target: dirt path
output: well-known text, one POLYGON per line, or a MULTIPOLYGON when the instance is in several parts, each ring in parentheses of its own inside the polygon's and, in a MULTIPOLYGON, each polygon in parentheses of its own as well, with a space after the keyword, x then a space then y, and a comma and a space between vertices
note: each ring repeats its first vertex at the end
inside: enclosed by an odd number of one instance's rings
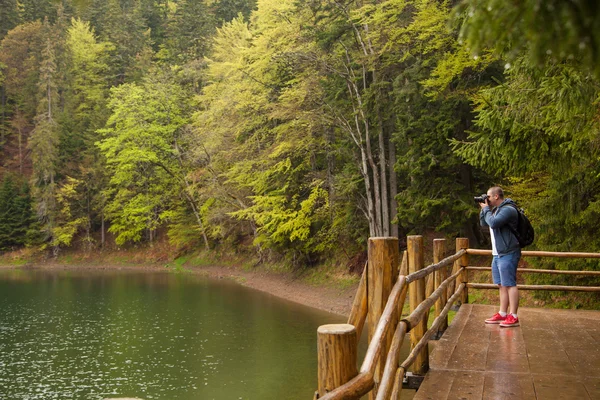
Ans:
MULTIPOLYGON (((271 294, 275 296, 308 306, 344 316, 349 315, 357 286, 356 284, 344 290, 325 286, 313 286, 290 274, 281 274, 257 270, 247 271, 232 267, 210 266, 198 267, 184 268, 194 273, 216 279, 231 279, 242 285, 271 294)), ((107 270, 111 269, 133 271, 165 271, 165 267, 144 265, 140 266, 78 266, 51 264, 43 264, 32 268, 48 270, 107 270)), ((0 266, 0 268, 16 268, 8 266, 0 266)), ((24 269, 33 267, 20 267, 24 269)))

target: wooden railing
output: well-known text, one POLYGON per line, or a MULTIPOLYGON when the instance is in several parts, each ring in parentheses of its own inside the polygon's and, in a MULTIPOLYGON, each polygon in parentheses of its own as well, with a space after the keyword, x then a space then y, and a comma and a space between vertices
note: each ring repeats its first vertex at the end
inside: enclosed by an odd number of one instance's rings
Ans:
POLYGON ((445 240, 437 239, 434 243, 434 263, 424 269, 423 236, 409 236, 407 240, 408 250, 404 252, 399 273, 397 268, 398 252, 398 240, 394 238, 369 238, 369 260, 360 282, 349 319, 348 324, 328 325, 323 329, 319 328, 318 340, 319 362, 319 388, 314 397, 320 399, 357 399, 369 392, 369 399, 399 398, 405 373, 411 365, 415 374, 423 375, 428 370, 428 341, 447 327, 447 315, 453 303, 459 300, 465 287, 464 283, 455 284, 457 279, 465 275, 465 269, 459 264, 466 254, 466 249, 459 249, 455 255, 444 258, 445 240), (336 350, 344 347, 335 343, 347 337, 348 327, 353 327, 358 339, 368 318, 375 321, 369 327, 369 346, 359 371, 355 372, 347 364, 356 364, 356 359, 348 358, 346 354, 339 354, 336 350), (410 331, 412 351, 401 364, 399 350, 406 336, 410 331), (406 296, 410 292, 410 314, 400 320, 406 296), (435 305, 435 318, 431 327, 426 329, 430 311, 435 305), (454 263, 455 267, 449 277, 448 270, 454 263), (432 288, 426 298, 426 288, 432 288), (431 285, 425 284, 429 276, 431 285))
MULTIPOLYGON (((429 368, 428 341, 442 333, 449 326, 447 317, 453 303, 468 303, 468 289, 498 289, 497 285, 468 282, 468 271, 490 270, 492 268, 469 266, 469 255, 491 255, 491 251, 470 249, 468 239, 456 238, 456 253, 444 259, 445 239, 434 239, 434 263, 424 268, 423 236, 407 236, 407 249, 404 253, 398 270, 399 251, 397 238, 370 238, 368 261, 362 276, 347 324, 327 325, 319 328, 318 335, 319 370, 318 375, 318 390, 315 394, 315 399, 358 399, 369 392, 369 400, 399 399, 405 375, 411 366, 415 376, 423 376, 429 368), (361 366, 357 372, 356 346, 366 322, 369 322, 369 346, 361 366), (404 361, 400 363, 400 349, 406 336, 410 332, 411 352, 404 361), (402 312, 407 294, 409 294, 410 314, 402 319, 402 312), (435 311, 431 327, 426 327, 432 306, 435 311)), ((522 256, 543 257, 600 258, 600 253, 566 253, 535 251, 523 251, 522 256)), ((541 285, 517 285, 522 290, 557 290, 600 291, 600 287, 541 285)), ((522 272, 575 274, 589 276, 600 276, 600 271, 578 271, 517 269, 522 272)))
MULTIPOLYGON (((522 257, 542 257, 565 258, 600 258, 600 253, 564 252, 532 251, 522 251, 522 257)), ((600 287, 590 286, 576 286, 554 285, 516 285, 521 290, 570 291, 595 292, 600 292, 600 287)), ((544 269, 518 268, 517 273, 538 273, 567 275, 590 276, 600 276, 600 271, 568 270, 554 270, 544 269)), ((468 283, 466 287, 477 289, 498 289, 497 285, 481 283, 468 283)), ((491 250, 467 249, 468 255, 492 256, 491 250)), ((491 267, 483 267, 467 266, 466 271, 491 271, 491 267)))

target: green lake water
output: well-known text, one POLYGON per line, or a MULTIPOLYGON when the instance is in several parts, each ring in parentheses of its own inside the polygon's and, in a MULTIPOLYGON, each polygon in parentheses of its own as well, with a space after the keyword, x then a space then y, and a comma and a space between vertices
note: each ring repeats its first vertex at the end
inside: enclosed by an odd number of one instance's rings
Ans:
POLYGON ((101 399, 115 397, 137 397, 145 399, 312 399, 316 384, 316 330, 320 324, 344 322, 341 317, 282 300, 271 295, 246 288, 226 280, 213 280, 188 274, 146 272, 1 270, 0 278, 0 400, 101 399))

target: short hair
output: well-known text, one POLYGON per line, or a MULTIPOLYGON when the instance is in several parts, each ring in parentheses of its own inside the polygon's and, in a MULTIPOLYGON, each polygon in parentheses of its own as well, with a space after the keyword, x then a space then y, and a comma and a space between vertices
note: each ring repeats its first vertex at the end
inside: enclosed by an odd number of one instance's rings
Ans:
POLYGON ((492 195, 497 195, 500 197, 498 198, 504 199, 504 193, 502 188, 498 186, 494 186, 489 189, 492 195))

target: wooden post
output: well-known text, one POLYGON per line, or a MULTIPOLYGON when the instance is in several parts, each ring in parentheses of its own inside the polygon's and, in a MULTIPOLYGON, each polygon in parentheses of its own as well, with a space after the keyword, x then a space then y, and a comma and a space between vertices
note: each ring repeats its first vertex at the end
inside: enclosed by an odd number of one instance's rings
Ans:
POLYGON ((354 326, 349 324, 329 324, 318 327, 318 393, 319 397, 346 383, 357 375, 357 341, 356 330, 354 326))
MULTIPOLYGON (((399 253, 398 242, 398 238, 392 237, 371 237, 368 243, 368 260, 367 291, 368 313, 367 319, 368 323, 368 338, 370 343, 380 318, 386 305, 393 286, 398 276, 399 253)), ((391 328, 377 364, 373 378, 375 383, 373 391, 369 395, 369 399, 374 399, 385 365, 386 356, 390 347, 398 317, 391 321, 391 328)))
MULTIPOLYGON (((433 259, 434 265, 445 258, 445 253, 446 239, 434 239, 433 246, 433 259)), ((435 288, 438 288, 443 281, 448 278, 448 271, 447 267, 444 267, 434 272, 434 276, 435 288)), ((446 306, 447 300, 447 291, 444 291, 441 295, 438 301, 436 301, 434 314, 436 318, 439 316, 442 310, 446 306)), ((448 320, 446 316, 442 322, 438 331, 439 333, 443 333, 448 328, 448 320)))
MULTIPOLYGON (((468 304, 468 290, 467 286, 468 280, 468 271, 465 269, 457 279, 459 283, 465 283, 465 287, 461 295, 460 302, 462 304, 468 304)), ((469 249, 469 238, 456 238, 456 250, 457 252, 462 249, 469 249)), ((457 262, 458 268, 467 267, 469 262, 469 256, 465 253, 457 262)))
MULTIPOLYGON (((408 258, 409 274, 422 269, 424 266, 423 239, 421 235, 407 236, 408 258)), ((423 278, 409 284, 409 294, 410 310, 412 313, 425 298, 425 282, 423 278)), ((413 365, 413 373, 423 375, 429 370, 428 350, 427 346, 424 346, 423 351, 417 356, 413 365)), ((411 333, 411 350, 420 341, 427 329, 427 315, 422 321, 412 328, 411 333)))
POLYGON ((425 298, 429 298, 435 289, 435 283, 434 274, 429 274, 425 279, 426 285, 425 298))

